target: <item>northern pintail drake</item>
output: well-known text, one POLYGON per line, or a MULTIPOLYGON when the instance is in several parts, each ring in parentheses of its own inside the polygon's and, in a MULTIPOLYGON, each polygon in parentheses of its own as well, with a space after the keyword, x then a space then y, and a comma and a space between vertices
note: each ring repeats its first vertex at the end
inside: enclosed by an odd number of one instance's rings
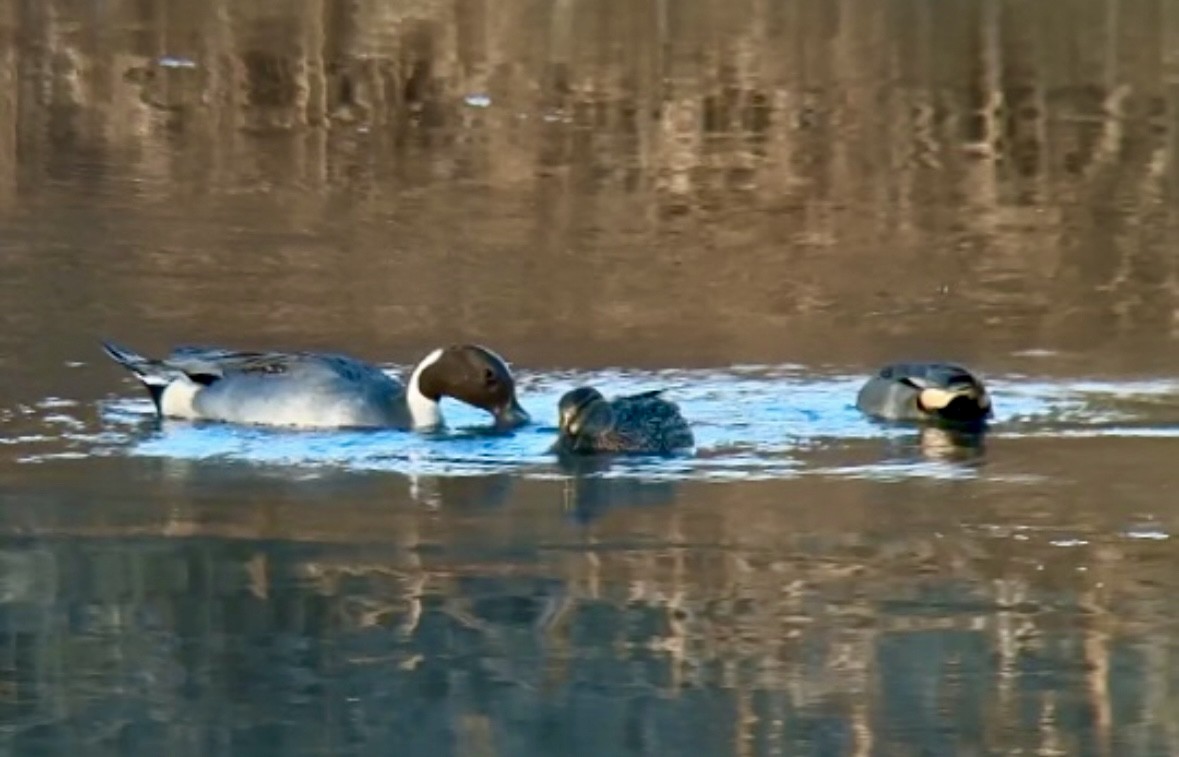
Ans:
POLYGON ((553 451, 560 453, 582 454, 605 453, 634 453, 665 454, 692 447, 695 438, 676 404, 661 397, 662 389, 608 400, 594 387, 581 387, 568 392, 559 399, 559 432, 553 451))
POLYGON ((258 352, 194 346, 180 347, 163 359, 151 359, 109 342, 102 342, 107 355, 132 372, 147 389, 160 417, 262 425, 313 428, 363 428, 432 429, 444 424, 439 401, 447 396, 491 413, 499 429, 515 428, 531 420, 516 398, 514 378, 504 360, 489 349, 475 345, 456 345, 434 350, 415 366, 406 385, 372 365, 346 355, 304 352, 258 352))
POLYGON ((992 417, 993 412, 991 400, 981 380, 959 364, 937 362, 906 362, 886 365, 868 380, 858 393, 856 406, 865 414, 881 420, 926 422, 938 424, 975 426, 983 424, 992 417))

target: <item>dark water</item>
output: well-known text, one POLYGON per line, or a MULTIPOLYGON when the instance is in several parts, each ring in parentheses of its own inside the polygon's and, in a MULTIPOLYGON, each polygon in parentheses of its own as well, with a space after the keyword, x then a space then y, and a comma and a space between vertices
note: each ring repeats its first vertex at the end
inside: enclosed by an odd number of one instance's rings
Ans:
POLYGON ((1166 0, 952 1, 489 0, 352 2, 13 1, 0 6, 0 749, 6 754, 838 755, 949 754, 1163 755, 1179 752, 1179 508, 1174 495, 1179 437, 1179 11, 1166 0), (506 438, 482 434, 480 413, 450 404, 448 434, 291 432, 152 421, 147 397, 96 348, 102 336, 154 354, 177 342, 349 351, 400 371, 443 342, 484 341, 512 360, 535 425, 506 438), (547 454, 559 394, 585 380, 615 392, 665 387, 696 426, 695 456, 568 468, 547 454), (963 359, 985 376, 996 400, 996 425, 981 447, 963 447, 944 434, 874 425, 851 407, 859 382, 883 360, 916 357, 963 359))

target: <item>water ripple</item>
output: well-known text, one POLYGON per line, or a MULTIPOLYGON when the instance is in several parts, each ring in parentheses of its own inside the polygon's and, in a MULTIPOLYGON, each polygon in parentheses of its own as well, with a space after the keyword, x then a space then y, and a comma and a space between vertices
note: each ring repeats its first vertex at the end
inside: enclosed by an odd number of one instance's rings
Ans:
MULTIPOLYGON (((302 431, 154 420, 148 399, 136 395, 100 400, 96 419, 84 419, 87 408, 72 400, 49 397, 32 408, 22 406, 2 415, 0 443, 21 449, 20 461, 31 462, 90 455, 120 455, 195 460, 222 460, 279 466, 324 466, 344 469, 456 476, 508 473, 544 479, 569 475, 548 452, 555 433, 557 398, 572 385, 594 384, 609 394, 664 388, 693 424, 699 445, 694 455, 620 460, 588 472, 599 477, 637 477, 658 480, 757 480, 813 475, 886 479, 909 478, 958 479, 979 477, 982 452, 934 430, 881 424, 863 417, 852 404, 863 376, 817 373, 796 365, 759 366, 745 365, 723 370, 616 370, 522 373, 519 378, 521 400, 537 422, 511 435, 488 434, 484 413, 450 401, 444 409, 451 428, 435 435, 390 431, 302 431), (864 460, 862 449, 851 463, 843 453, 869 442, 872 459, 864 460)), ((989 382, 996 400, 996 419, 987 442, 1026 437, 1179 437, 1179 384, 1173 381, 1048 380, 1006 375, 989 382)))

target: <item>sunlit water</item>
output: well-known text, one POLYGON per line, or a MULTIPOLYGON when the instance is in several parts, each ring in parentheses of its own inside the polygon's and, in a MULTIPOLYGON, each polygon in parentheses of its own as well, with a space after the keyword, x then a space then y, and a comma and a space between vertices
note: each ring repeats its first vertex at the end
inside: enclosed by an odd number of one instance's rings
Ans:
MULTIPOLYGON (((997 399, 994 419, 982 438, 959 439, 938 429, 873 421, 855 409, 854 400, 863 376, 819 375, 800 366, 741 366, 726 370, 603 371, 519 374, 519 396, 534 421, 514 434, 493 434, 482 411, 453 401, 444 401, 447 429, 429 434, 398 431, 310 431, 159 419, 145 396, 114 397, 97 402, 97 414, 86 413, 78 401, 53 397, 0 415, 39 423, 39 428, 2 437, 23 463, 95 455, 124 455, 288 466, 309 477, 321 469, 394 472, 406 475, 471 475, 503 473, 540 478, 563 475, 634 476, 653 479, 756 480, 811 474, 882 476, 983 476, 977 464, 985 440, 1025 437, 1179 437, 1179 381, 1157 380, 1121 382, 999 377, 988 382, 997 399), (589 471, 561 470, 550 450, 555 437, 557 400, 568 388, 593 385, 612 396, 661 388, 692 423, 697 448, 685 454, 610 458, 589 471), (861 466, 824 466, 824 453, 871 439, 882 442, 879 463, 861 466)), ((402 379, 408 370, 390 366, 389 373, 402 379)))
MULTIPOLYGON (((520 397, 536 423, 511 435, 490 435, 480 412, 449 402, 447 432, 311 432, 154 420, 151 405, 129 378, 104 398, 54 397, 2 410, 0 436, 7 456, 0 541, 0 625, 9 643, 0 658, 12 748, 22 754, 87 751, 288 754, 480 752, 599 754, 729 753, 734 739, 789 753, 846 754, 870 734, 888 749, 952 753, 983 729, 1003 743, 1024 744, 1047 711, 1075 746, 1144 730, 1142 754, 1167 753, 1153 725, 1170 707, 1158 693, 1178 683, 1152 634, 1177 630, 1167 593, 1177 588, 1169 556, 1176 520, 1151 506, 1153 495, 1118 479, 1119 463, 1086 457, 1092 474, 1066 473, 1039 447, 1099 443, 1104 456, 1176 435, 1179 387, 1169 380, 1069 380, 1003 375, 988 378, 998 413, 982 447, 961 447, 931 431, 863 419, 852 403, 863 376, 789 365, 707 370, 520 372, 520 397), (559 394, 581 382, 619 393, 663 387, 692 421, 699 444, 692 454, 563 468, 549 452, 559 394), (866 711, 876 686, 889 693, 866 711)), ((95 361, 70 370, 120 371, 95 361)))

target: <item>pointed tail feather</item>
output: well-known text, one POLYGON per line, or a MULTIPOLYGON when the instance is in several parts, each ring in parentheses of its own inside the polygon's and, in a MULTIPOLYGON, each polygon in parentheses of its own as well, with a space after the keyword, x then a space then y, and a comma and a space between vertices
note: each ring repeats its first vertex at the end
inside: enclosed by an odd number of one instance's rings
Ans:
POLYGON ((104 340, 100 343, 107 355, 115 361, 135 374, 137 378, 147 386, 165 386, 178 377, 182 372, 168 366, 160 361, 147 358, 133 351, 108 341, 104 340))
POLYGON ((147 390, 155 407, 158 416, 163 414, 162 404, 164 392, 171 383, 183 374, 178 370, 160 361, 148 358, 106 340, 102 340, 102 346, 107 355, 134 374, 147 390))

